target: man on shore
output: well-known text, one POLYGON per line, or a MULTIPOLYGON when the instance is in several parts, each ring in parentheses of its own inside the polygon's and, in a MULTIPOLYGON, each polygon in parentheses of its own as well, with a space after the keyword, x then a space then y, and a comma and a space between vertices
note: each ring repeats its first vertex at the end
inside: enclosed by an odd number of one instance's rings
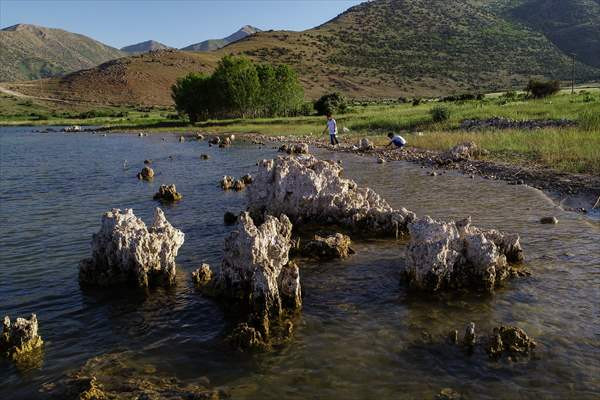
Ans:
POLYGON ((336 121, 332 117, 331 113, 327 113, 326 118, 327 116, 327 126, 324 132, 328 132, 330 136, 330 141, 332 146, 338 145, 339 143, 338 139, 337 138, 337 131, 338 133, 337 125, 336 121))
POLYGON ((389 133, 387 137, 391 140, 390 141, 386 147, 388 147, 392 145, 393 144, 396 148, 400 149, 406 146, 406 141, 402 136, 393 134, 394 133, 389 133))

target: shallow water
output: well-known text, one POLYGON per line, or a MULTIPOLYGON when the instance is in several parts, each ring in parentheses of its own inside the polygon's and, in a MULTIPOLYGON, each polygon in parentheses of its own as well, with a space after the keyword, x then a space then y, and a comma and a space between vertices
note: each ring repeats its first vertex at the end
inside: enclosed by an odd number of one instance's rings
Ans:
POLYGON ((206 142, 178 142, 175 135, 155 135, 141 138, 133 135, 51 134, 32 133, 29 128, 2 128, 0 135, 0 222, 4 234, 0 237, 0 316, 37 314, 45 344, 42 368, 22 371, 0 360, 0 399, 40 398, 39 387, 82 365, 89 357, 116 350, 131 349, 140 362, 155 364, 159 371, 191 382, 207 376, 213 385, 226 387, 235 399, 321 398, 431 398, 447 386, 471 398, 491 399, 568 398, 588 399, 600 397, 600 228, 596 222, 573 213, 565 213, 537 190, 453 174, 431 177, 421 168, 400 161, 377 165, 373 159, 319 151, 321 157, 343 160, 346 175, 376 190, 395 207, 403 206, 416 212, 442 218, 472 216, 475 225, 520 233, 532 277, 513 281, 494 295, 449 296, 437 300, 409 293, 399 282, 406 243, 376 240, 354 244, 358 254, 343 262, 303 263, 301 270, 304 302, 293 341, 270 353, 251 355, 229 352, 220 341, 229 324, 218 305, 195 292, 188 274, 202 262, 219 265, 224 237, 233 228, 222 225, 223 211, 244 209, 244 193, 222 192, 216 183, 223 174, 238 176, 254 170, 257 159, 274 157, 275 150, 239 143, 227 150, 207 146, 206 142), (91 234, 99 229, 102 212, 114 207, 130 207, 149 224, 156 204, 151 197, 162 183, 174 183, 185 198, 178 204, 163 208, 169 221, 187 235, 178 257, 179 276, 176 288, 152 290, 150 297, 126 291, 81 291, 77 281, 77 261, 89 255, 91 234), (518 324, 539 342, 534 359, 517 362, 491 362, 482 354, 467 355, 458 348, 443 344, 449 330, 462 331, 473 320, 482 335, 501 323, 518 324), (134 177, 149 157, 157 174, 153 183, 139 181, 134 177), (540 225, 539 217, 553 214, 561 220, 557 226, 540 225), (199 160, 201 152, 212 155, 208 161, 199 160))

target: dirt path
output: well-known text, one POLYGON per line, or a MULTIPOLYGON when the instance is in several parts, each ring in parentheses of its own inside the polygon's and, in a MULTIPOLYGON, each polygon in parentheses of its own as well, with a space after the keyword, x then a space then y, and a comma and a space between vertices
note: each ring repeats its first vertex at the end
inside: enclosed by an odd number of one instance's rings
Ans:
POLYGON ((13 96, 19 98, 32 99, 56 102, 70 104, 75 104, 75 102, 60 99, 43 97, 33 96, 28 95, 18 92, 11 90, 0 85, 0 93, 2 93, 13 96))

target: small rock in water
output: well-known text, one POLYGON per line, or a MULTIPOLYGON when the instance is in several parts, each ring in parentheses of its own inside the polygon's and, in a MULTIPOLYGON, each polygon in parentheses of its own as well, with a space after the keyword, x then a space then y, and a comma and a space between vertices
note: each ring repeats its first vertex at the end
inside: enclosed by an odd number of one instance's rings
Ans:
POLYGON ((201 154, 200 157, 201 160, 207 160, 211 157, 209 155, 205 154, 201 154))
POLYGON ((502 326, 500 327, 494 328, 493 332, 488 341, 486 351, 491 359, 499 359, 503 354, 509 357, 528 356, 530 353, 537 345, 535 341, 529 337, 525 331, 517 327, 511 326, 502 326))
POLYGON ((467 327, 465 333, 465 335, 463 341, 465 345, 471 347, 475 345, 476 344, 476 340, 475 323, 471 322, 467 327))
POLYGON ((243 176, 240 179, 243 183, 247 185, 252 184, 254 180, 252 176, 253 175, 247 174, 243 176))
POLYGON ((183 196, 177 192, 175 184, 170 185, 161 185, 158 192, 154 195, 153 200, 159 200, 165 202, 172 202, 181 200, 183 196))
POLYGON ((137 178, 141 180, 151 181, 152 180, 154 176, 154 172, 153 169, 147 166, 145 166, 141 171, 141 172, 137 174, 137 178))
POLYGON ((440 393, 436 396, 436 400, 461 400, 464 398, 461 394, 450 388, 445 388, 440 391, 440 393))
POLYGON ((233 190, 237 191, 241 191, 245 189, 246 187, 245 183, 240 179, 236 179, 233 185, 233 190))
POLYGON ((383 164, 386 163, 386 160, 380 157, 380 158, 377 159, 377 163, 379 164, 383 164))
POLYGON ((336 233, 325 236, 314 235, 314 238, 305 244, 301 245, 299 251, 301 255, 308 257, 312 257, 324 260, 346 258, 355 253, 351 247, 351 239, 346 235, 340 233, 336 233))
POLYGON ((185 140, 184 136, 180 136, 179 138, 179 142, 185 142, 185 140))
POLYGON ((35 365, 42 361, 33 353, 44 344, 38 333, 38 322, 35 314, 31 314, 30 319, 22 318, 18 318, 12 323, 8 316, 4 316, 2 334, 0 337, 0 355, 4 355, 11 360, 18 364, 29 365, 35 365))
POLYGON ((145 164, 147 165, 152 163, 152 161, 153 160, 148 159, 144 160, 144 164, 145 164))
POLYGON ((559 222, 557 218, 553 216, 549 217, 544 217, 540 219, 540 223, 543 224, 558 224, 558 222, 559 222))
POLYGON ((435 177, 433 176, 437 176, 437 173, 435 171, 431 171, 429 175, 435 177))
POLYGON ((458 330, 454 330, 450 332, 448 336, 449 340, 452 344, 458 344, 459 337, 458 332, 458 330))
POLYGON ((220 184, 222 189, 225 190, 229 190, 233 188, 234 186, 234 178, 230 176, 225 176, 221 179, 220 184))
POLYGON ((192 276, 194 283, 198 286, 204 286, 208 284, 212 279, 213 275, 210 265, 203 263, 201 267, 192 272, 192 276))

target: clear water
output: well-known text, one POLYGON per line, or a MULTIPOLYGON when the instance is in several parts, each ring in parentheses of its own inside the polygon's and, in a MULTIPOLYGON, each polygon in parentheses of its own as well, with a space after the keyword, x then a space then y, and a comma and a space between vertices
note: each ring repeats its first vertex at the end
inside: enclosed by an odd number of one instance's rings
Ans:
POLYGON ((448 174, 431 178, 422 168, 400 162, 378 165, 371 159, 320 151, 319 156, 343 160, 346 175, 375 189, 395 207, 404 206, 420 214, 443 218, 471 216, 476 225, 520 233, 532 277, 513 281, 494 295, 448 296, 440 300, 408 293, 399 281, 406 243, 393 241, 368 241, 354 244, 358 254, 347 260, 323 263, 303 263, 301 271, 304 305, 292 343, 272 352, 252 355, 230 352, 220 342, 229 325, 219 305, 193 291, 189 273, 203 262, 219 265, 224 237, 233 228, 222 225, 223 211, 244 209, 244 193, 222 192, 216 183, 223 174, 238 176, 254 171, 256 160, 275 156, 275 150, 239 143, 227 150, 207 146, 206 142, 179 143, 174 135, 153 135, 141 138, 133 135, 51 134, 32 133, 29 128, 1 128, 0 143, 0 316, 37 314, 45 343, 43 367, 22 372, 6 361, 0 360, 0 399, 42 398, 39 387, 82 365, 89 357, 129 348, 141 362, 155 364, 159 371, 191 382, 207 376, 213 385, 227 387, 235 399, 325 398, 334 399, 392 398, 399 399, 432 398, 443 388, 450 387, 471 399, 590 398, 600 397, 600 225, 587 217, 563 212, 541 193, 530 188, 448 174), (77 281, 77 261, 89 255, 91 235, 99 228, 101 214, 108 209, 130 207, 148 223, 157 204, 151 197, 162 183, 174 183, 185 198, 178 204, 163 208, 169 221, 187 235, 178 259, 179 276, 176 288, 153 290, 148 297, 126 291, 81 291, 77 281), (483 354, 466 355, 458 348, 444 344, 444 338, 453 328, 461 331, 472 320, 484 334, 500 323, 518 324, 539 342, 535 359, 518 362, 489 362, 483 354), (157 174, 153 183, 138 181, 135 176, 149 157, 157 174), (555 215, 561 222, 555 226, 538 224, 540 216, 555 215), (212 155, 208 162, 198 159, 202 152, 212 155))

